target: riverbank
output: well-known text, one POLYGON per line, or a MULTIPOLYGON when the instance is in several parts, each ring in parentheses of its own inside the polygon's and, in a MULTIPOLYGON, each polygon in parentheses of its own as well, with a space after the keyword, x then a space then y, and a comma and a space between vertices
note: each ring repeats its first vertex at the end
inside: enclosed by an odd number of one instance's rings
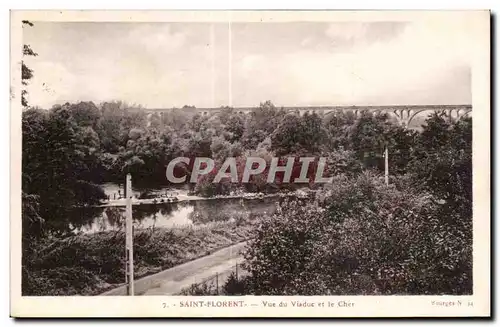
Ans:
MULTIPOLYGON (((23 295, 97 295, 122 285, 124 281, 125 271, 124 250, 125 236, 123 231, 103 232, 90 235, 85 234, 59 240, 47 241, 43 244, 38 244, 38 249, 32 253, 29 259, 30 265, 23 267, 23 295)), ((246 217, 239 217, 231 221, 215 222, 204 225, 173 229, 166 229, 162 228, 137 230, 134 235, 134 250, 135 278, 139 279, 210 254, 217 250, 246 240, 250 238, 257 222, 246 217)))
MULTIPOLYGON (((281 197, 287 197, 291 196, 300 197, 307 197, 307 192, 303 190, 298 190, 294 192, 285 192, 269 194, 259 193, 245 193, 233 195, 219 195, 211 197, 204 197, 193 195, 180 194, 174 197, 163 197, 148 199, 139 199, 135 197, 132 198, 132 205, 149 204, 178 203, 188 201, 205 201, 223 199, 259 199, 281 197)), ((126 199, 122 198, 117 200, 109 200, 104 203, 94 206, 97 207, 103 207, 126 206, 126 199)), ((311 190, 308 192, 315 192, 311 190)))

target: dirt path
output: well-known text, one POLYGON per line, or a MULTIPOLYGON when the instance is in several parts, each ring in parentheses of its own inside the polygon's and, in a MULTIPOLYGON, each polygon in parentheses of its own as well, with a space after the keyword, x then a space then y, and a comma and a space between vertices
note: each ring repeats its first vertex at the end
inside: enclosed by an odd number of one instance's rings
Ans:
MULTIPOLYGON (((227 277, 234 268, 235 265, 240 263, 244 260, 240 252, 245 248, 246 242, 242 242, 217 251, 211 254, 174 267, 158 273, 135 281, 135 295, 169 295, 176 294, 195 283, 198 283, 218 273, 227 277)), ((126 295, 126 287, 123 286, 101 294, 102 295, 115 296, 126 295)))

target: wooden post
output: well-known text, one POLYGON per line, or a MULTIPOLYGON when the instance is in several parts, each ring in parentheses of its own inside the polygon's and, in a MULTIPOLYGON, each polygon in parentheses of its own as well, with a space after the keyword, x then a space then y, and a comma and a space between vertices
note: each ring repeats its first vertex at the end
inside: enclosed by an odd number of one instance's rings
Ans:
POLYGON ((218 273, 216 273, 216 290, 218 296, 219 294, 219 284, 218 277, 218 273))
POLYGON ((384 154, 385 164, 385 184, 388 185, 389 185, 389 175, 388 158, 388 147, 386 143, 385 148, 384 154))
POLYGON ((126 201, 126 254, 127 266, 126 268, 127 294, 133 297, 134 293, 134 274, 133 251, 133 228, 132 205, 132 186, 131 175, 127 173, 126 182, 126 187, 125 191, 126 201))

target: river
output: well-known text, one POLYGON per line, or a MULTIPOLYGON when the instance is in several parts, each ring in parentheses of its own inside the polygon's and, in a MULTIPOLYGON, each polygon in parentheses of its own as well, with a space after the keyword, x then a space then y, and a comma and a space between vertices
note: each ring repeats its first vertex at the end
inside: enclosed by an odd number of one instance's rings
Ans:
MULTIPOLYGON (((133 205, 134 228, 176 228, 190 226, 199 226, 216 221, 226 221, 240 217, 254 217, 266 214, 271 214, 275 211, 278 199, 273 197, 260 199, 227 199, 193 200, 175 203, 147 204, 133 205)), ((125 210, 124 206, 100 208, 75 208, 71 214, 71 226, 76 233, 92 233, 123 229, 125 210)))
MULTIPOLYGON (((208 223, 219 221, 226 221, 242 217, 251 219, 267 214, 272 214, 276 209, 277 203, 283 201, 283 197, 245 198, 223 198, 196 200, 188 196, 188 186, 175 188, 170 187, 156 188, 132 188, 135 198, 140 198, 146 194, 151 195, 167 195, 171 197, 187 198, 187 200, 173 203, 139 204, 133 204, 133 210, 134 228, 140 229, 151 228, 182 228, 188 226, 202 226, 208 223)), ((110 207, 83 207, 71 209, 67 222, 71 230, 75 233, 93 234, 91 233, 124 229, 125 206, 112 206, 110 207)), ((110 200, 119 198, 123 193, 123 185, 108 183, 100 185, 110 200)), ((294 196, 285 196, 289 198, 294 196)))

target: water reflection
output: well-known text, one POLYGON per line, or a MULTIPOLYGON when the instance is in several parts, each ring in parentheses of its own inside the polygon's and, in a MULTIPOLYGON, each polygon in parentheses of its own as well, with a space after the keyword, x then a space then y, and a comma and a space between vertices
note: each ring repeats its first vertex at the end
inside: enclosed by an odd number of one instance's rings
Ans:
POLYGON ((183 227, 189 225, 193 225, 193 222, 190 218, 194 211, 194 207, 186 206, 187 207, 182 207, 175 211, 175 213, 169 215, 165 215, 161 208, 159 212, 141 219, 143 220, 136 221, 136 226, 140 228, 158 227, 165 228, 170 228, 183 227))
MULTIPOLYGON (((174 228, 183 227, 191 225, 201 225, 216 221, 228 221, 242 216, 249 217, 254 217, 274 212, 278 199, 274 198, 267 198, 263 199, 223 199, 199 201, 189 201, 176 203, 148 204, 134 205, 133 210, 134 226, 137 228, 174 228)), ((74 210, 71 214, 71 227, 78 233, 93 233, 101 231, 119 230, 124 228, 125 207, 108 207, 106 208, 79 208, 74 210)))

